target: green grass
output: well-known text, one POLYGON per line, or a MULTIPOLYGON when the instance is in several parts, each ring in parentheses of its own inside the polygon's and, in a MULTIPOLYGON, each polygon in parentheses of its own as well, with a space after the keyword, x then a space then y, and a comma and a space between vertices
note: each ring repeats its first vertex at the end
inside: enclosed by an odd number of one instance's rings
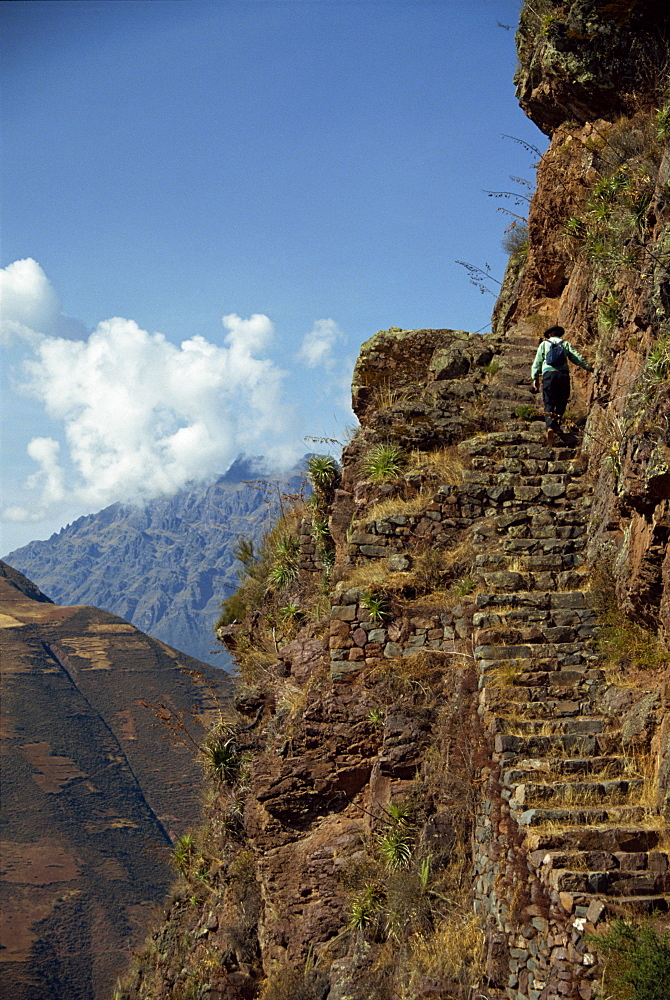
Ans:
POLYGON ((670 932, 657 930, 649 923, 632 923, 622 920, 615 920, 604 934, 589 937, 589 942, 597 951, 604 963, 602 986, 599 996, 608 1000, 666 1000, 670 994, 670 932))

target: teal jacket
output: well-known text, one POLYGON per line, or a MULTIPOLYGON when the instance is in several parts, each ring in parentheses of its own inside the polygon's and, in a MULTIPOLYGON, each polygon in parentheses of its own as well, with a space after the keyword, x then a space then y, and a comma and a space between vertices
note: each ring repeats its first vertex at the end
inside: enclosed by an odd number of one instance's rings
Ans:
POLYGON ((531 379, 534 383, 543 373, 551 371, 560 371, 567 372, 568 368, 567 361, 563 366, 557 367, 552 367, 545 362, 545 358, 551 344, 554 343, 561 343, 564 349, 565 355, 569 360, 578 366, 592 373, 593 368, 571 345, 567 340, 556 337, 553 337, 548 340, 543 341, 539 346, 531 369, 531 379))

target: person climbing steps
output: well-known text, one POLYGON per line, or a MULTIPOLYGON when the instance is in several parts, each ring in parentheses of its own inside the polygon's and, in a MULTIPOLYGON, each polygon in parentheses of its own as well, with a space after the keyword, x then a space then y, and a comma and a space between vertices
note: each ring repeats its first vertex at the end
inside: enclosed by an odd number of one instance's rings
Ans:
POLYGON ((564 328, 555 325, 545 331, 531 368, 531 379, 536 390, 540 390, 540 376, 542 380, 542 387, 545 423, 547 430, 547 444, 554 445, 556 434, 560 434, 560 423, 566 408, 570 393, 570 379, 568 361, 590 372, 594 369, 572 346, 565 338, 564 328))

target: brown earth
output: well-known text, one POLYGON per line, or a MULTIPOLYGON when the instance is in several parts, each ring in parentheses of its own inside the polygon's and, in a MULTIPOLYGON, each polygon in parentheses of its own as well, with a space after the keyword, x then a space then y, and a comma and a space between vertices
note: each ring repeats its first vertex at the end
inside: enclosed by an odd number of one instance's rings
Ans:
POLYGON ((229 690, 229 677, 148 637, 114 615, 87 607, 57 607, 14 570, 0 563, 0 632, 2 643, 2 799, 3 833, 0 897, 2 901, 2 997, 8 1000, 70 1000, 106 998, 132 947, 140 941, 173 876, 169 858, 171 840, 199 819, 201 770, 193 754, 167 740, 143 702, 164 702, 176 712, 188 712, 195 704, 204 724, 209 725, 216 709, 212 696, 182 671, 197 669, 223 698, 229 690))

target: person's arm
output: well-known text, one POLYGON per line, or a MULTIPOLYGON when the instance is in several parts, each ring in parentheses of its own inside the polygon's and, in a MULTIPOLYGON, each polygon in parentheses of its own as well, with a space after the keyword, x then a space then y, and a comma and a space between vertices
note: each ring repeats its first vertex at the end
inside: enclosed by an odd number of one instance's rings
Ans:
POLYGON ((538 347, 535 358, 532 365, 531 372, 531 380, 537 389, 539 387, 539 379, 541 374, 544 355, 544 351, 545 343, 543 342, 538 347))
POLYGON ((572 346, 569 342, 563 341, 564 348, 565 352, 570 360, 571 361, 578 366, 590 372, 593 372, 593 368, 572 346))

